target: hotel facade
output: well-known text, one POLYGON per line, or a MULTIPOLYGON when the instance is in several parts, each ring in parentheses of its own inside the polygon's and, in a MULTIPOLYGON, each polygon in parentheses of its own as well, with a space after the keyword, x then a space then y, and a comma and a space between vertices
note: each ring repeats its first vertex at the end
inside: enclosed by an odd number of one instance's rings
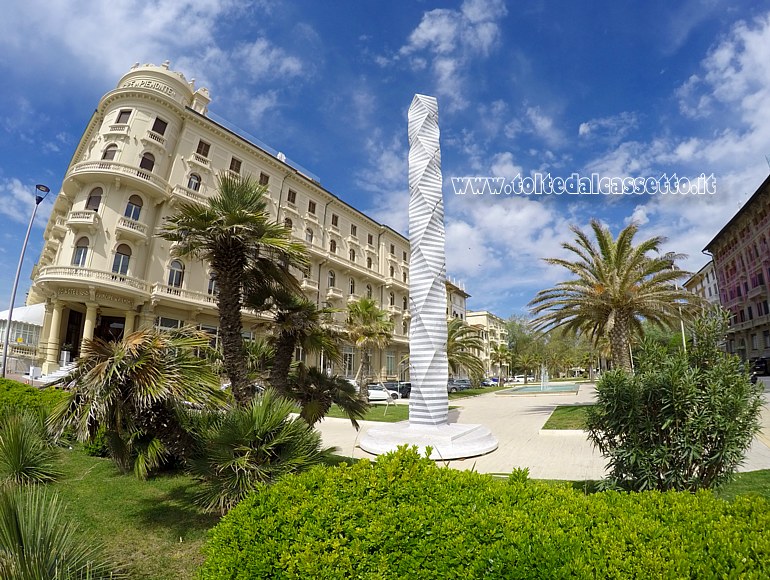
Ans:
MULTIPOLYGON (((294 237, 306 243, 311 265, 300 281, 303 293, 314 302, 339 309, 332 324, 342 329, 347 303, 362 297, 372 297, 390 315, 394 328, 392 344, 374 355, 373 367, 383 379, 408 379, 408 367, 403 361, 408 351, 409 310, 408 306, 409 242, 403 235, 361 213, 322 187, 317 179, 279 154, 208 116, 210 96, 206 88, 197 88, 165 63, 161 66, 136 64, 99 103, 73 155, 44 234, 45 244, 34 270, 27 304, 46 304, 38 351, 45 374, 58 368, 67 355, 77 357, 86 338, 116 339, 139 328, 195 326, 217 336, 216 282, 207 263, 172 257, 172 243, 157 235, 165 220, 182 202, 204 203, 215 191, 217 174, 224 171, 251 176, 267 188, 270 217, 290 227, 294 237)), ((345 376, 354 376, 361 356, 352 346, 345 346, 341 368, 321 359, 306 361, 345 376)), ((263 333, 269 321, 244 308, 242 316, 246 338, 263 333)), ((452 292, 450 308, 465 310, 465 292, 452 292)))
POLYGON ((703 250, 712 255, 720 304, 730 311, 731 323, 727 338, 727 350, 747 360, 770 356, 770 292, 768 286, 770 278, 770 178, 769 176, 751 197, 703 250))

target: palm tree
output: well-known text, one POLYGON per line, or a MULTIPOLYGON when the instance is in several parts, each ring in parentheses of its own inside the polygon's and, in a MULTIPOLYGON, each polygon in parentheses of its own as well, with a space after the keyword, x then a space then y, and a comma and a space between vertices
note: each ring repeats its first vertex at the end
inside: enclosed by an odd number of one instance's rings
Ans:
POLYGON ((498 367, 498 375, 500 379, 500 385, 503 381, 503 374, 502 367, 508 364, 510 357, 510 352, 507 346, 503 344, 493 344, 490 350, 490 362, 498 367))
POLYGON ((192 444, 182 426, 184 412, 189 406, 206 407, 224 407, 227 397, 220 389, 219 380, 206 360, 197 355, 208 347, 210 338, 207 334, 189 329, 170 332, 144 328, 129 335, 119 342, 107 342, 100 339, 87 340, 74 370, 61 381, 71 394, 54 409, 48 423, 60 435, 69 427, 80 441, 92 440, 103 429, 111 458, 124 473, 132 469, 142 479, 168 459, 182 459, 192 444))
POLYGON ((243 304, 243 288, 251 286, 268 289, 288 285, 298 289, 298 283, 289 270, 290 266, 303 267, 307 261, 304 245, 292 241, 289 229, 271 221, 267 207, 264 187, 259 186, 250 178, 226 172, 217 176, 217 194, 208 200, 208 205, 182 203, 176 214, 168 218, 161 234, 164 238, 176 243, 172 251, 175 256, 196 258, 209 263, 216 278, 219 315, 224 369, 230 380, 234 396, 239 403, 246 403, 254 394, 247 376, 242 333, 241 308, 243 304))
POLYGON ((289 384, 289 372, 296 347, 301 346, 306 353, 323 352, 328 359, 338 363, 341 359, 340 342, 342 338, 339 334, 324 325, 323 321, 335 310, 328 308, 319 308, 312 302, 300 296, 293 295, 285 298, 277 305, 278 309, 272 325, 273 333, 270 340, 274 350, 274 354, 269 379, 270 384, 282 394, 287 393, 289 384))
POLYGON ((484 374, 484 364, 476 353, 483 349, 483 343, 477 331, 459 318, 452 318, 447 325, 447 341, 446 348, 449 367, 453 374, 458 374, 461 368, 467 369, 471 377, 481 378, 484 374))
POLYGON ((300 362, 290 376, 285 396, 301 405, 300 415, 308 424, 312 426, 326 416, 334 403, 349 417, 354 428, 359 429, 358 419, 362 419, 369 407, 368 399, 360 393, 358 388, 345 378, 335 375, 329 376, 315 367, 309 368, 300 362))
POLYGON ((614 240, 610 230, 593 219, 591 225, 596 242, 574 225, 571 229, 576 236, 576 243, 563 243, 562 247, 576 255, 578 259, 572 261, 554 258, 545 259, 548 263, 565 267, 575 278, 539 292, 530 303, 533 313, 539 315, 534 322, 538 329, 561 327, 572 332, 584 332, 595 341, 606 335, 610 341, 613 365, 627 370, 631 370, 630 341, 632 333, 643 333, 642 321, 646 320, 659 327, 669 326, 680 318, 680 312, 686 316, 699 301, 696 296, 678 287, 674 282, 688 273, 674 268, 675 261, 684 257, 679 254, 647 255, 651 252, 658 252, 665 239, 659 235, 634 245, 633 239, 639 227, 633 223, 624 228, 614 240))
POLYGON ((538 357, 532 352, 527 351, 516 356, 516 365, 523 370, 524 376, 524 384, 528 383, 529 372, 537 366, 538 362, 538 357))
POLYGON ((356 382, 360 383, 362 379, 368 376, 368 372, 362 377, 365 365, 368 371, 369 360, 373 349, 383 349, 388 345, 392 337, 393 329, 393 324, 386 311, 380 309, 374 299, 364 298, 348 304, 348 314, 346 322, 346 331, 350 339, 361 352, 361 361, 355 377, 356 382))

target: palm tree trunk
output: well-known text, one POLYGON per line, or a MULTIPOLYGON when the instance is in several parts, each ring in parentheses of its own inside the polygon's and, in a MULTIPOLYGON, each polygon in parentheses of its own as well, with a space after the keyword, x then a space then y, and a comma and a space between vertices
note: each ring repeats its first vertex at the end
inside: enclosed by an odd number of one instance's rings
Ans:
POLYGON ((230 380, 232 392, 236 401, 240 404, 247 404, 253 397, 253 391, 249 384, 246 369, 246 359, 243 342, 242 331, 241 308, 242 304, 241 293, 242 269, 238 269, 231 259, 225 258, 218 264, 226 266, 216 271, 218 287, 217 302, 219 310, 220 324, 220 333, 222 344, 224 370, 230 380))
POLYGON ((292 335, 285 333, 281 333, 276 342, 274 351, 273 364, 270 372, 269 381, 272 386, 281 393, 285 393, 288 389, 288 376, 296 345, 292 335))
POLYGON ((610 347, 613 365, 616 368, 622 369, 628 372, 632 371, 630 356, 628 332, 628 325, 624 319, 618 318, 609 332, 610 347))

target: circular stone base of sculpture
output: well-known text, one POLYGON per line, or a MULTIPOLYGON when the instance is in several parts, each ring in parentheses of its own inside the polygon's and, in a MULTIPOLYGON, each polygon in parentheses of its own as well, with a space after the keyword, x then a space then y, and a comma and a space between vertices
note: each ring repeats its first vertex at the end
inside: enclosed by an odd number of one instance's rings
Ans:
POLYGON ((486 454, 498 448, 498 442, 489 429, 480 424, 460 424, 454 423, 435 426, 417 425, 406 421, 370 428, 361 439, 359 445, 366 452, 376 455, 394 451, 401 445, 417 446, 420 454, 424 455, 426 446, 433 448, 429 459, 440 460, 462 459, 486 454))

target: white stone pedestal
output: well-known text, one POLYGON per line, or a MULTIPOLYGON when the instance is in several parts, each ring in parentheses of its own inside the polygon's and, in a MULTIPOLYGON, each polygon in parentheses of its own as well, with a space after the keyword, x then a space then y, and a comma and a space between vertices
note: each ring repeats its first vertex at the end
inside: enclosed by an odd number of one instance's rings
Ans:
POLYGON ((467 458, 482 455, 498 449, 498 442, 489 429, 480 424, 446 424, 435 426, 411 424, 407 421, 370 428, 362 437, 359 444, 364 451, 377 455, 396 450, 399 445, 418 446, 420 454, 424 455, 426 446, 432 447, 431 460, 446 460, 467 458))

